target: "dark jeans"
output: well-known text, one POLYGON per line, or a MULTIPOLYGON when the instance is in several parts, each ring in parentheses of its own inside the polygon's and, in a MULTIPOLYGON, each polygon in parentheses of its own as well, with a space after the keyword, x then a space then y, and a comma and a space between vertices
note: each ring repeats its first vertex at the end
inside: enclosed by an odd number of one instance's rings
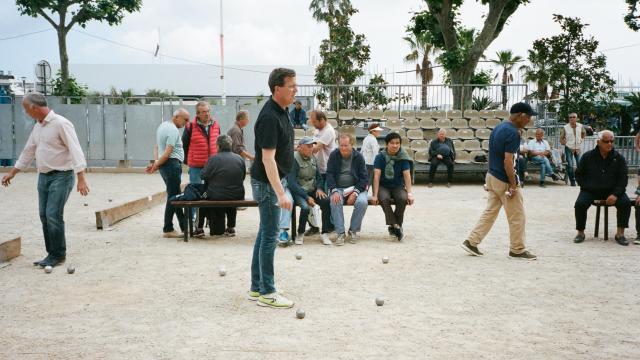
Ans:
POLYGON ((520 178, 520 182, 524 184, 525 178, 525 172, 527 172, 528 166, 528 161, 527 157, 520 155, 519 154, 517 161, 517 165, 518 177, 520 178))
POLYGON ((395 225, 402 226, 403 222, 404 214, 408 199, 407 191, 401 187, 390 189, 379 185, 378 194, 378 199, 385 215, 386 224, 390 226, 395 225), (393 210, 390 204, 390 199, 395 200, 395 210, 393 210))
MULTIPOLYGON (((315 191, 307 195, 313 197, 316 204, 320 206, 321 210, 322 222, 322 228, 321 232, 326 233, 330 232, 331 220, 330 198, 328 196, 322 199, 316 196, 315 191)), ((295 204, 301 208, 300 213, 298 227, 298 234, 306 232, 306 226, 308 219, 309 214, 311 210, 306 200, 298 196, 295 196, 295 204)))
MULTIPOLYGON (((593 193, 581 190, 575 204, 576 230, 582 231, 586 228, 587 212, 588 208, 590 207, 594 200, 605 200, 609 195, 609 193, 593 193)), ((631 208, 631 202, 627 195, 625 194, 619 196, 615 204, 617 211, 617 228, 626 228, 628 227, 631 208)))
POLYGON ((260 221, 253 252, 251 267, 251 291, 258 292, 262 295, 276 292, 274 274, 274 257, 276 246, 280 216, 280 209, 277 197, 271 185, 267 182, 262 182, 251 178, 251 184, 254 198, 258 203, 260 221))
POLYGON ((575 151, 565 146, 565 158, 567 162, 567 172, 569 176, 570 181, 575 184, 575 178, 574 165, 578 166, 577 165, 579 162, 581 154, 579 150, 574 152, 575 151))
POLYGON ((204 225, 204 221, 208 216, 210 223, 210 231, 211 235, 220 235, 224 234, 225 229, 228 228, 235 228, 236 224, 237 209, 232 207, 228 208, 220 208, 200 209, 200 215, 198 224, 198 228, 202 229, 204 225), (225 217, 226 219, 226 227, 225 226, 225 217))
POLYGON ((165 208, 163 232, 169 232, 174 231, 173 222, 173 215, 175 214, 178 220, 180 229, 183 232, 187 231, 186 224, 186 219, 182 208, 176 208, 172 206, 169 200, 174 196, 179 194, 181 189, 180 189, 182 169, 180 160, 171 158, 158 169, 166 186, 167 200, 165 208))
POLYGON ((453 171, 454 163, 452 159, 448 157, 445 157, 441 160, 434 156, 430 161, 429 176, 429 182, 433 182, 433 179, 438 166, 442 163, 447 167, 447 182, 451 182, 452 180, 453 171))
POLYGON ((67 171, 53 171, 39 174, 38 180, 39 214, 42 225, 46 250, 49 255, 56 257, 62 257, 66 255, 66 245, 64 217, 64 207, 74 184, 74 174, 72 170, 67 171))

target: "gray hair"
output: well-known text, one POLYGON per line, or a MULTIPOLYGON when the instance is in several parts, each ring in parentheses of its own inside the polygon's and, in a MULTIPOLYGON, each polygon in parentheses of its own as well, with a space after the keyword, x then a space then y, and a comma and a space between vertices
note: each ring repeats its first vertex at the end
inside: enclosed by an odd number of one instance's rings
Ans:
POLYGON ((173 117, 177 117, 181 115, 186 115, 188 117, 190 116, 188 111, 184 108, 177 108, 173 113, 173 117))
POLYGON ((37 107, 46 107, 48 106, 47 101, 44 95, 38 92, 33 92, 26 94, 23 99, 23 102, 37 107))
POLYGON ((233 144, 231 137, 227 135, 221 135, 217 137, 216 143, 219 151, 222 152, 227 152, 231 151, 232 147, 232 142, 233 144))
POLYGON ((440 128, 437 133, 439 134, 442 133, 446 134, 446 129, 444 128, 440 128))
POLYGON ((610 135, 612 139, 615 137, 613 132, 610 130, 603 130, 597 133, 597 138, 598 140, 602 140, 603 139, 605 134, 606 134, 610 135))
POLYGON ((236 121, 239 121, 244 119, 248 119, 249 117, 249 112, 246 110, 241 110, 237 113, 236 117, 236 121))
POLYGON ((200 100, 202 101, 198 101, 195 106, 196 109, 200 107, 205 106, 209 108, 210 110, 210 104, 208 102, 204 101, 200 100))

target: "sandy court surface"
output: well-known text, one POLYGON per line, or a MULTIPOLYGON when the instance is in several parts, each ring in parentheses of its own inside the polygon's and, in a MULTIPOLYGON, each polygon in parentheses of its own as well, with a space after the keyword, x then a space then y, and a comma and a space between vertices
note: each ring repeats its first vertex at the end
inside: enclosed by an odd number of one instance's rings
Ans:
MULTIPOLYGON (((187 243, 161 237, 163 206, 158 206, 115 225, 111 231, 96 231, 94 211, 145 196, 164 189, 159 175, 127 174, 89 174, 92 193, 86 199, 73 192, 66 207, 68 243, 67 265, 74 265, 77 273, 68 276, 63 266, 48 274, 30 264, 44 255, 44 246, 37 210, 36 174, 19 174, 10 189, 0 189, 0 225, 3 237, 23 236, 23 255, 0 270, 0 359, 182 359, 205 358, 232 359, 341 359, 370 358, 499 359, 640 359, 640 246, 625 247, 593 238, 595 210, 590 209, 586 243, 574 245, 573 204, 579 189, 557 185, 543 189, 533 186, 525 188, 528 247, 540 257, 535 263, 507 259, 508 243, 506 220, 503 213, 481 247, 486 257, 470 258, 459 246, 475 223, 485 205, 486 196, 480 184, 456 185, 452 188, 417 186, 414 191, 418 203, 407 211, 405 227, 408 236, 402 244, 389 240, 382 211, 377 207, 368 208, 360 243, 343 247, 323 246, 318 237, 307 238, 301 247, 278 248, 276 255, 276 285, 297 302, 293 310, 264 309, 245 299, 250 277, 249 265, 259 215, 254 207, 238 213, 238 237, 197 239, 187 243), (306 319, 295 319, 297 307, 306 310, 306 319), (380 294, 388 301, 380 308, 373 301, 380 294), (227 269, 227 277, 219 277, 217 270, 221 265, 227 269), (390 256, 389 264, 382 264, 381 257, 390 256), (296 261, 297 251, 304 257, 296 261)), ((635 179, 630 179, 629 193, 633 193, 635 179)), ((611 211, 611 222, 615 225, 615 210, 611 211)))

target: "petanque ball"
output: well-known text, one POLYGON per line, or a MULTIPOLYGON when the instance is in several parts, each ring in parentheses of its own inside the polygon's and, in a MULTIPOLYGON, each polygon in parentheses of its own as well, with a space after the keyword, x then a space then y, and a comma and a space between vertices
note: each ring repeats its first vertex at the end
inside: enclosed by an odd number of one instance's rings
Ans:
POLYGON ((108 199, 108 202, 112 202, 112 199, 108 199))
POLYGON ((74 274, 75 270, 75 268, 70 266, 70 267, 67 268, 68 275, 69 274, 74 274))
POLYGON ((297 260, 301 260, 302 258, 302 254, 300 253, 296 253, 295 257, 296 257, 297 260))
POLYGON ((382 297, 377 297, 375 300, 376 305, 379 306, 383 306, 385 301, 382 297))
POLYGON ((298 309, 296 312, 296 317, 299 319, 303 319, 305 316, 306 315, 304 310, 302 309, 298 309))
POLYGON ((53 268, 51 266, 47 266, 44 268, 44 272, 48 274, 52 272, 53 268))
POLYGON ((85 208, 87 205, 88 207, 88 203, 84 203, 85 208))
POLYGON ((389 261, 389 257, 385 256, 382 258, 382 263, 385 264, 387 264, 389 261))
POLYGON ((221 276, 225 276, 226 274, 226 269, 222 268, 220 269, 219 270, 219 275, 221 276))

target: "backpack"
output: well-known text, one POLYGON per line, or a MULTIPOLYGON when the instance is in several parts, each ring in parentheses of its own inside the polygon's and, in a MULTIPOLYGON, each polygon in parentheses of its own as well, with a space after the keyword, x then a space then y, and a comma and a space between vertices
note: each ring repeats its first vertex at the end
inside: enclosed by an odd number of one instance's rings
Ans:
POLYGON ((175 196, 174 200, 187 201, 193 201, 206 200, 207 195, 206 190, 206 184, 188 184, 185 188, 184 193, 175 196))

